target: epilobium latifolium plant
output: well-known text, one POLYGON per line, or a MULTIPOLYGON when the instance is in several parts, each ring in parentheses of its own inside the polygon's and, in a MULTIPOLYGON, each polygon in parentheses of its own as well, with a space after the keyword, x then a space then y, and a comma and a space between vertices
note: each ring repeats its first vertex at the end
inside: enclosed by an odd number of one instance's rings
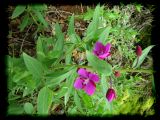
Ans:
MULTIPOLYGON (((97 5, 95 9, 91 9, 89 8, 87 12, 81 15, 81 17, 76 16, 76 19, 80 19, 88 22, 89 23, 86 27, 84 33, 81 37, 76 33, 74 25, 75 19, 74 15, 70 16, 67 31, 63 32, 61 26, 58 22, 54 24, 49 24, 52 29, 52 35, 48 37, 43 34, 39 35, 36 41, 36 55, 33 57, 24 52, 18 58, 7 56, 8 91, 9 91, 8 99, 9 103, 8 114, 36 114, 41 115, 60 114, 75 115, 73 114, 86 115, 97 115, 102 116, 107 115, 130 114, 152 115, 154 112, 153 108, 154 98, 152 94, 152 90, 154 91, 153 73, 152 66, 146 66, 145 64, 151 63, 150 51, 154 45, 149 45, 145 48, 139 43, 141 34, 138 31, 132 24, 133 20, 132 14, 139 14, 144 6, 136 5, 131 5, 119 7, 116 6, 111 9, 103 6, 97 5)), ((45 24, 45 22, 37 16, 41 25, 45 24)), ((32 6, 22 8, 28 11, 32 6)), ((31 10, 25 14, 31 15, 31 10)), ((35 16, 41 14, 36 12, 35 16)), ((35 18, 33 15, 29 17, 35 18)))

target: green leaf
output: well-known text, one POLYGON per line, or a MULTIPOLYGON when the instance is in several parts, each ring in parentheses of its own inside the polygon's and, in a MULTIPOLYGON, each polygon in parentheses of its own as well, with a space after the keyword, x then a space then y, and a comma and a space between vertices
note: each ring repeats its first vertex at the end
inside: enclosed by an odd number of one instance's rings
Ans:
POLYGON ((56 100, 57 99, 58 99, 64 96, 66 93, 68 89, 68 87, 62 87, 59 91, 55 93, 56 100))
POLYGON ((38 21, 44 25, 46 27, 48 27, 48 23, 44 18, 41 12, 37 10, 33 10, 35 14, 37 17, 38 21))
POLYGON ((18 72, 14 75, 12 80, 14 81, 12 82, 16 82, 16 83, 28 76, 31 74, 27 72, 29 71, 24 71, 22 72, 18 72))
POLYGON ((72 15, 69 21, 69 27, 68 25, 67 35, 69 35, 69 36, 73 34, 75 34, 74 27, 74 15, 72 15))
POLYGON ((61 27, 57 22, 55 25, 55 31, 57 40, 60 36, 64 35, 63 34, 61 28, 61 27))
POLYGON ((52 103, 53 92, 48 88, 47 87, 43 87, 39 92, 37 102, 37 113, 43 115, 47 115, 49 112, 50 107, 52 103))
POLYGON ((10 115, 14 115, 23 114, 24 110, 22 106, 20 105, 18 105, 14 103, 12 105, 11 103, 8 107, 8 109, 7 114, 10 115))
POLYGON ((69 76, 66 81, 66 85, 68 88, 68 89, 64 97, 64 101, 65 107, 69 99, 71 92, 72 94, 73 88, 73 84, 77 76, 76 70, 75 68, 72 72, 72 76, 69 76))
POLYGON ((54 47, 54 50, 63 51, 64 41, 64 34, 62 32, 60 25, 57 23, 56 22, 55 28, 57 40, 54 47))
POLYGON ((91 65, 95 71, 98 71, 98 73, 103 74, 105 74, 107 76, 111 75, 112 71, 112 68, 110 64, 109 64, 105 61, 99 59, 94 55, 90 52, 88 51, 86 52, 87 60, 89 61, 89 65, 91 65))
POLYGON ((41 78, 43 74, 43 71, 44 69, 42 65, 39 61, 32 57, 31 57, 25 53, 23 53, 23 57, 25 64, 27 68, 34 77, 38 79, 42 79, 41 78))
POLYGON ((139 58, 138 64, 136 66, 137 60, 137 58, 135 59, 133 63, 132 68, 136 68, 140 66, 143 62, 147 56, 149 52, 155 45, 151 45, 149 46, 142 51, 142 54, 139 58))
POLYGON ((93 20, 92 21, 89 25, 87 29, 87 33, 85 34, 87 34, 87 38, 92 39, 93 39, 94 34, 95 34, 97 29, 98 29, 99 18, 101 13, 101 7, 98 5, 97 5, 94 12, 93 16, 93 20))
POLYGON ((36 4, 31 6, 33 10, 34 9, 40 11, 48 10, 47 9, 47 5, 43 4, 36 4))
POLYGON ((75 47, 76 44, 70 44, 72 45, 67 45, 65 51, 66 56, 65 59, 65 64, 68 65, 66 64, 71 64, 72 62, 72 52, 75 47))
POLYGON ((138 4, 135 6, 137 11, 140 12, 141 12, 141 10, 142 6, 139 4, 138 4))
POLYGON ((45 75, 46 81, 46 85, 51 86, 55 86, 59 84, 61 83, 59 82, 61 82, 67 78, 71 75, 71 70, 75 67, 69 67, 69 68, 62 70, 57 70, 49 73, 45 75))
POLYGON ((106 81, 106 76, 107 75, 103 74, 101 76, 101 87, 102 85, 101 89, 102 87, 102 92, 104 96, 105 96, 108 86, 107 85, 108 83, 106 81))
POLYGON ((42 37, 38 37, 36 48, 37 53, 38 52, 42 52, 43 54, 44 50, 43 45, 43 41, 42 37))
POLYGON ((103 43, 104 44, 106 44, 107 43, 109 39, 108 40, 108 36, 110 32, 111 27, 107 27, 99 36, 99 41, 103 43))
POLYGON ((58 50, 53 50, 55 51, 49 51, 47 55, 47 57, 51 59, 55 58, 59 58, 60 54, 61 56, 62 51, 58 50))
POLYGON ((89 20, 93 17, 94 11, 93 9, 89 8, 87 8, 87 12, 85 13, 84 14, 84 20, 89 20))
POLYGON ((24 105, 24 109, 27 114, 32 114, 34 110, 34 108, 32 104, 28 102, 27 101, 24 105))
POLYGON ((18 5, 14 10, 12 14, 11 19, 13 19, 21 15, 25 10, 26 6, 22 5, 18 5))
MULTIPOLYGON (((34 83, 31 84, 33 84, 30 88, 30 86, 26 85, 29 87, 25 87, 25 89, 23 91, 23 97, 27 96, 28 95, 33 93, 34 89, 36 86, 34 87, 32 87, 34 84, 34 83)), ((33 80, 31 80, 32 82, 33 82, 33 80)))
POLYGON ((76 34, 73 34, 69 36, 70 42, 76 44, 80 42, 81 42, 81 38, 76 34))
POLYGON ((79 112, 83 112, 82 108, 81 101, 76 91, 75 92, 74 97, 74 101, 78 109, 79 110, 81 111, 79 112))
POLYGON ((28 14, 26 15, 25 15, 22 21, 22 22, 19 27, 20 28, 20 32, 22 32, 26 26, 27 26, 29 22, 29 18, 28 14))
POLYGON ((89 109, 93 107, 91 96, 90 96, 83 91, 79 91, 81 98, 83 98, 82 101, 83 101, 85 106, 86 106, 86 109, 89 109))
POLYGON ((141 109, 144 113, 145 110, 149 110, 152 106, 154 103, 154 99, 155 98, 151 97, 150 98, 149 97, 141 107, 141 109))

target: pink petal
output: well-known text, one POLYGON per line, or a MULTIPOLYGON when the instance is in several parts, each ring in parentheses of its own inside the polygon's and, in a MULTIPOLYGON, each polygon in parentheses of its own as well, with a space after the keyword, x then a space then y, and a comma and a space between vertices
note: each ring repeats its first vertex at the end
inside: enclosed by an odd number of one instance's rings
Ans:
POLYGON ((87 85, 86 83, 86 86, 84 88, 85 92, 89 95, 93 95, 95 91, 96 86, 94 82, 93 81, 89 81, 87 85))
POLYGON ((75 88, 78 89, 82 89, 83 85, 83 80, 78 77, 75 82, 74 85, 75 88))
POLYGON ((95 44, 94 50, 97 51, 101 51, 104 47, 104 46, 101 42, 97 41, 95 44))
POLYGON ((97 56, 98 56, 98 54, 96 50, 93 50, 93 54, 97 56))
POLYGON ((103 59, 111 55, 109 54, 111 53, 107 53, 97 56, 100 58, 98 59, 103 59))
POLYGON ((111 44, 109 42, 105 47, 105 53, 106 53, 110 52, 111 44))
POLYGON ((88 74, 90 74, 85 70, 87 69, 81 68, 78 70, 78 73, 81 77, 86 78, 88 78, 88 74))
POLYGON ((99 82, 99 76, 96 74, 90 73, 89 75, 89 79, 93 81, 94 82, 99 82))

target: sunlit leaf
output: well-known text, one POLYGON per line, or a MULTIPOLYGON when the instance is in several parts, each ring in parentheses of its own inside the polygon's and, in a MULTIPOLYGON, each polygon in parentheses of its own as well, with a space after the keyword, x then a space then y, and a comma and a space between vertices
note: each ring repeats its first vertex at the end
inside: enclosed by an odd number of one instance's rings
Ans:
POLYGON ((45 87, 44 87, 39 91, 37 102, 37 113, 42 115, 46 115, 50 112, 49 111, 52 101, 53 93, 49 88, 45 87))
POLYGON ((138 5, 135 5, 137 11, 140 12, 141 12, 142 6, 140 4, 136 4, 138 5))

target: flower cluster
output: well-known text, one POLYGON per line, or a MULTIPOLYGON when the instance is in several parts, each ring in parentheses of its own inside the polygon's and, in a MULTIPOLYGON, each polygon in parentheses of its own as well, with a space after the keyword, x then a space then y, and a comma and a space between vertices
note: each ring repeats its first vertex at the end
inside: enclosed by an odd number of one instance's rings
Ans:
MULTIPOLYGON (((83 68, 81 68, 78 70, 78 74, 79 76, 76 80, 74 84, 74 87, 77 89, 81 89, 85 91, 88 95, 93 95, 95 91, 96 87, 96 83, 100 82, 99 81, 99 76, 97 74, 93 73, 90 72, 83 68)), ((93 51, 93 54, 98 57, 98 58, 102 60, 110 56, 110 52, 111 44, 109 43, 105 45, 104 46, 101 42, 97 41, 95 44, 93 51)), ((109 88, 106 94, 106 98, 110 103, 115 97, 116 99, 116 94, 114 89, 113 88, 109 88)), ((119 77, 121 73, 117 72, 115 74, 116 77, 119 77)))

